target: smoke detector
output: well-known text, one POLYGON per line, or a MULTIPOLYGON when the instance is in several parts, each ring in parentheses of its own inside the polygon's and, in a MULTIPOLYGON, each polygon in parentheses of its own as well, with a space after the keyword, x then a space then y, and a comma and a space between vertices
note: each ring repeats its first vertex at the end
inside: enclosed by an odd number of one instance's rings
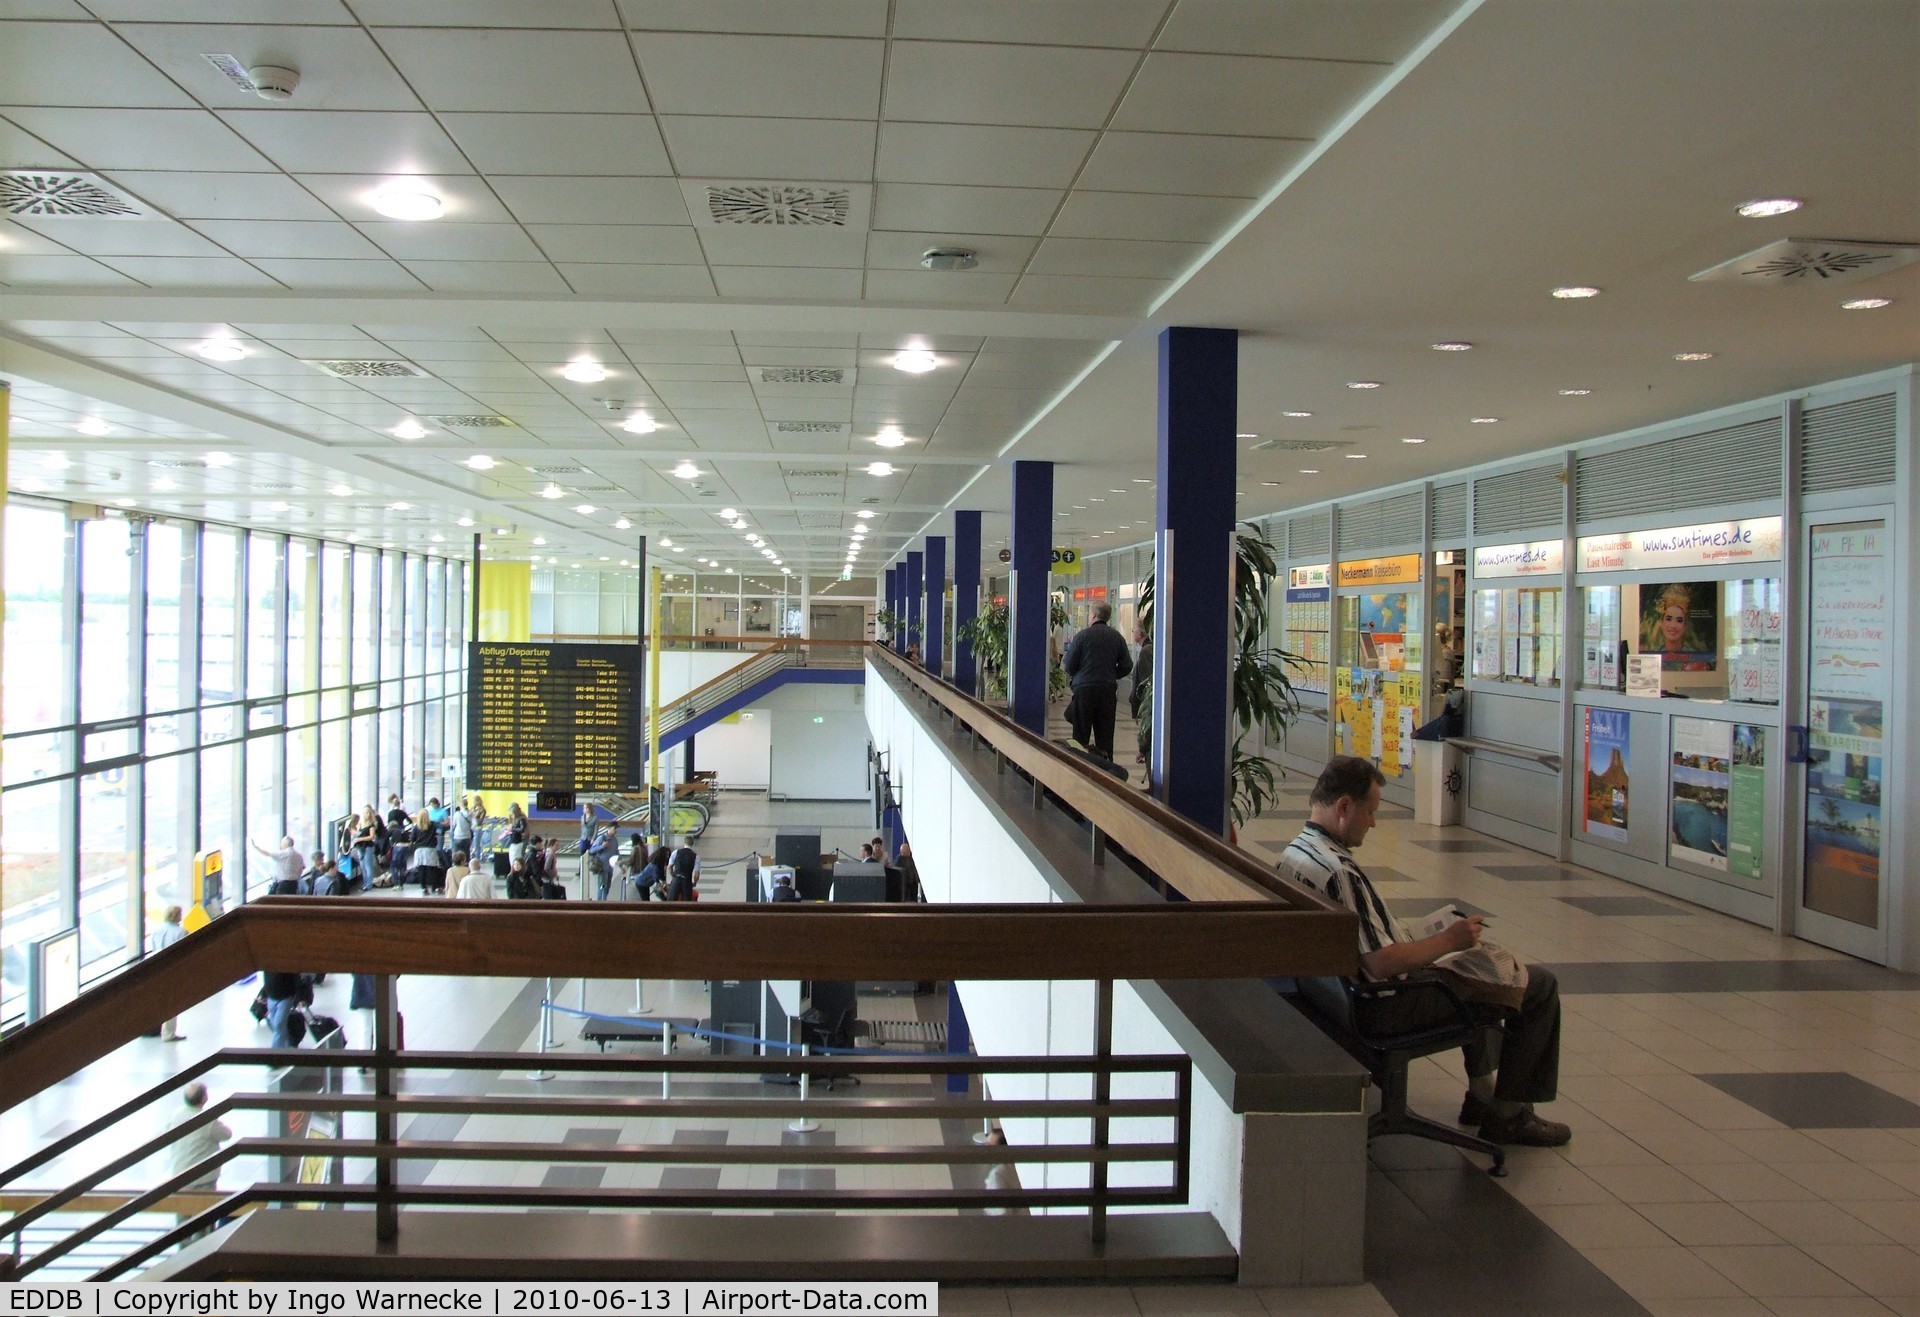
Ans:
POLYGON ((230 53, 205 53, 203 58, 238 88, 269 102, 283 102, 291 100, 302 78, 299 71, 278 65, 262 64, 248 67, 230 53))
POLYGON ((1787 238, 1772 242, 1738 257, 1690 276, 1691 282, 1736 282, 1753 286, 1780 287, 1815 285, 1832 286, 1884 273, 1920 259, 1920 247, 1896 243, 1787 238))
POLYGON ((923 268, 933 271, 959 271, 972 270, 978 266, 978 252, 972 249, 955 247, 951 248, 930 248, 921 255, 920 263, 923 268))

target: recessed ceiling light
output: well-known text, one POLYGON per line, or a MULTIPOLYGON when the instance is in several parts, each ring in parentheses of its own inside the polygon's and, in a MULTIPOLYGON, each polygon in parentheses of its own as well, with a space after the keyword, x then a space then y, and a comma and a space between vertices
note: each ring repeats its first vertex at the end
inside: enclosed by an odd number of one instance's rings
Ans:
POLYGON ((1578 300, 1592 298, 1598 296, 1601 291, 1598 287, 1575 285, 1556 287, 1551 290, 1551 296, 1558 300, 1578 300))
POLYGON ((1111 488, 1108 493, 1115 494, 1123 494, 1127 491, 1123 489, 1117 488, 1111 488))
POLYGON ((1787 214, 1800 209, 1804 202, 1797 199, 1787 198, 1772 198, 1747 201, 1736 208, 1739 215, 1748 218, 1763 218, 1787 214))
POLYGON ((114 500, 115 505, 124 509, 134 507, 137 501, 130 497, 121 497, 114 500))
POLYGON ((235 459, 231 454, 223 451, 211 451, 205 453, 202 460, 207 467, 222 468, 232 465, 235 459))
POLYGON ((748 524, 745 518, 741 517, 734 520, 731 524, 732 528, 738 530, 743 530, 747 528, 748 524))
POLYGON ((1403 437, 1401 441, 1403 444, 1416 445, 1425 444, 1427 440, 1421 437, 1403 437))
POLYGON ((405 511, 410 510, 411 504, 404 501, 397 501, 389 505, 389 509, 395 511, 405 511))
POLYGON ((678 478, 685 480, 694 479, 704 473, 690 460, 683 460, 673 469, 672 474, 678 478))
POLYGON ((268 504, 267 506, 270 511, 283 513, 291 510, 292 504, 282 501, 277 501, 268 504))
POLYGON ((1478 416, 1469 418, 1470 423, 1480 425, 1498 423, 1501 418, 1493 416, 1478 416))
POLYGON ((607 562, 611 560, 609 555, 599 555, 598 560, 602 562, 607 562))
POLYGON ((732 520, 739 516, 737 509, 729 507, 720 509, 717 515, 724 520, 732 520))
POLYGON ((441 217, 445 209, 445 201, 418 180, 398 180, 384 185, 372 195, 371 204, 378 213, 392 219, 413 222, 430 221, 441 217))
POLYGON ((457 520, 457 524, 464 528, 471 528, 475 523, 474 519, 470 516, 462 516, 457 520))
POLYGON ((1286 418, 1297 419, 1311 418, 1314 414, 1310 411, 1283 411, 1282 416, 1286 418))
POLYGON ((568 363, 562 370, 563 377, 572 382, 586 384, 598 383, 608 378, 608 371, 598 363, 588 358, 579 358, 568 363))
POLYGON ((1242 432, 1235 435, 1239 439, 1255 439, 1259 438, 1258 433, 1242 432))
POLYGON ((209 361, 228 362, 244 359, 249 353, 248 349, 240 343, 228 338, 214 338, 199 343, 191 350, 209 361))
POLYGON ((792 576, 792 569, 784 566, 781 569, 783 575, 792 576))
POLYGON ((583 503, 575 507, 576 513, 583 516, 590 516, 595 510, 595 506, 589 503, 583 503))
MULTIPOLYGON (((1259 483, 1264 487, 1276 487, 1280 486, 1282 482, 1274 480, 1264 480, 1259 483)), ((1130 527, 1121 527, 1125 529, 1130 527)))
POLYGON ((1349 460, 1364 460, 1369 455, 1362 453, 1347 453, 1342 456, 1349 460))
POLYGON ((72 464, 71 460, 63 454, 53 453, 45 455, 42 459, 42 465, 48 469, 64 471, 71 468, 72 464))
POLYGON ((886 448, 898 448, 904 446, 908 441, 898 428, 889 427, 883 430, 875 436, 872 441, 877 445, 886 448))
POLYGON ((910 373, 925 373, 934 370, 938 364, 938 360, 932 352, 924 349, 908 349, 900 352, 892 359, 892 364, 896 369, 910 373))
POLYGON ((642 435, 654 433, 661 428, 658 422, 645 412, 639 412, 628 418, 622 423, 621 428, 627 432, 642 435))
POLYGON ((336 483, 330 487, 329 492, 333 497, 340 498, 351 497, 354 492, 351 486, 343 483, 336 483))
POLYGON ((165 477, 161 477, 154 481, 153 487, 156 491, 163 492, 173 492, 177 487, 175 483, 172 479, 165 477))
POLYGON ((1447 341, 1445 342, 1436 342, 1430 345, 1433 350, 1443 352, 1463 352, 1473 350, 1474 344, 1462 341, 1447 341))
POLYGON ((390 431, 394 436, 403 440, 417 440, 426 436, 429 431, 414 418, 410 417, 404 419, 390 431))
POLYGON ((1557 390, 1559 396, 1567 397, 1588 396, 1592 391, 1586 388, 1570 388, 1557 390))
POLYGON ((112 433, 112 427, 101 418, 89 416, 84 418, 75 424, 74 429, 81 434, 97 437, 103 437, 112 433))
POLYGON ((1374 390, 1382 387, 1381 381, 1352 381, 1346 383, 1345 387, 1352 390, 1374 390))
POLYGON ((1714 354, 1710 352, 1681 352, 1674 354, 1673 360, 1680 362, 1697 362, 1712 359, 1714 354))
POLYGON ((885 477, 894 474, 896 469, 891 464, 881 461, 877 461, 867 465, 865 469, 867 474, 878 477, 885 477))
POLYGON ((1144 478, 1131 478, 1132 483, 1145 485, 1154 483, 1150 479, 1144 478))
POLYGON ((557 558, 550 556, 545 561, 550 565, 557 565, 557 558))
POLYGON ((577 562, 570 564, 570 569, 577 570, 581 567, 581 564, 577 562))
POLYGON ((1842 309, 1851 310, 1862 310, 1881 309, 1892 304, 1891 299, 1879 297, 1867 297, 1847 300, 1840 304, 1842 309))
POLYGON ((1319 469, 1315 468, 1303 468, 1299 470, 1299 474, 1310 475, 1319 474, 1319 469))
POLYGON ((857 518, 864 520, 873 518, 875 515, 874 511, 862 509, 856 513, 857 518))
POLYGON ((671 551, 675 553, 685 553, 686 551, 685 546, 672 546, 671 551))
POLYGON ((541 536, 536 536, 531 541, 534 546, 544 546, 548 543, 545 538, 541 536))
POLYGON ((760 552, 762 556, 770 559, 774 556, 774 552, 769 548, 761 548, 760 552))
POLYGON ((623 516, 615 520, 613 524, 615 528, 624 530, 632 528, 632 521, 628 518, 623 516))
POLYGON ((486 471, 496 468, 496 460, 485 454, 475 454, 466 459, 464 464, 474 471, 486 471))
POLYGON ((445 543, 445 538, 444 534, 438 533, 434 533, 430 538, 431 542, 436 543, 445 543))

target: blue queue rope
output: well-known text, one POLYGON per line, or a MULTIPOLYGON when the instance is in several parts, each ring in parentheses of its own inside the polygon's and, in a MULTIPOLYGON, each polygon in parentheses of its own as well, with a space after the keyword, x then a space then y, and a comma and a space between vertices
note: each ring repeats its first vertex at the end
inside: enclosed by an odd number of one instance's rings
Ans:
MULTIPOLYGON (((778 1049, 787 1052, 800 1052, 807 1049, 805 1044, 795 1044, 696 1027, 675 1027, 675 1034, 738 1042, 778 1049)), ((620 1023, 660 1032, 666 1027, 663 1021, 580 1010, 549 1001, 542 1001, 545 1008, 575 1017, 620 1023)), ((810 1050, 812 1055, 903 1055, 886 1049, 814 1047, 810 1050)), ((945 1051, 937 1053, 921 1053, 917 1056, 940 1058, 970 1058, 972 1054, 945 1051)))

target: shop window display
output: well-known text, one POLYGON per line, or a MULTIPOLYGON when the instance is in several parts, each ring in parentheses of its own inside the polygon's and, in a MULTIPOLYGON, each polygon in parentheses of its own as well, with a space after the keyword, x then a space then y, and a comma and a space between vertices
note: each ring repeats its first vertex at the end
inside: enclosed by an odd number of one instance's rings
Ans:
POLYGON ((1662 696, 1778 705, 1781 679, 1782 596, 1778 577, 1722 581, 1662 582, 1583 588, 1580 685, 1588 689, 1625 690, 1629 657, 1642 656, 1633 666, 1647 673, 1656 659, 1662 696))

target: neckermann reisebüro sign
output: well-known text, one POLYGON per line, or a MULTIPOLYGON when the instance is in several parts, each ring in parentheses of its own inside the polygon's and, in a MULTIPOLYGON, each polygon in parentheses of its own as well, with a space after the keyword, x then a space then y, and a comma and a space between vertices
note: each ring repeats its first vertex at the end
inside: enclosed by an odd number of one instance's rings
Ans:
POLYGON ((1711 567, 1748 562, 1777 561, 1781 556, 1781 518, 1773 517, 1582 537, 1578 542, 1579 571, 1599 572, 1711 567))

